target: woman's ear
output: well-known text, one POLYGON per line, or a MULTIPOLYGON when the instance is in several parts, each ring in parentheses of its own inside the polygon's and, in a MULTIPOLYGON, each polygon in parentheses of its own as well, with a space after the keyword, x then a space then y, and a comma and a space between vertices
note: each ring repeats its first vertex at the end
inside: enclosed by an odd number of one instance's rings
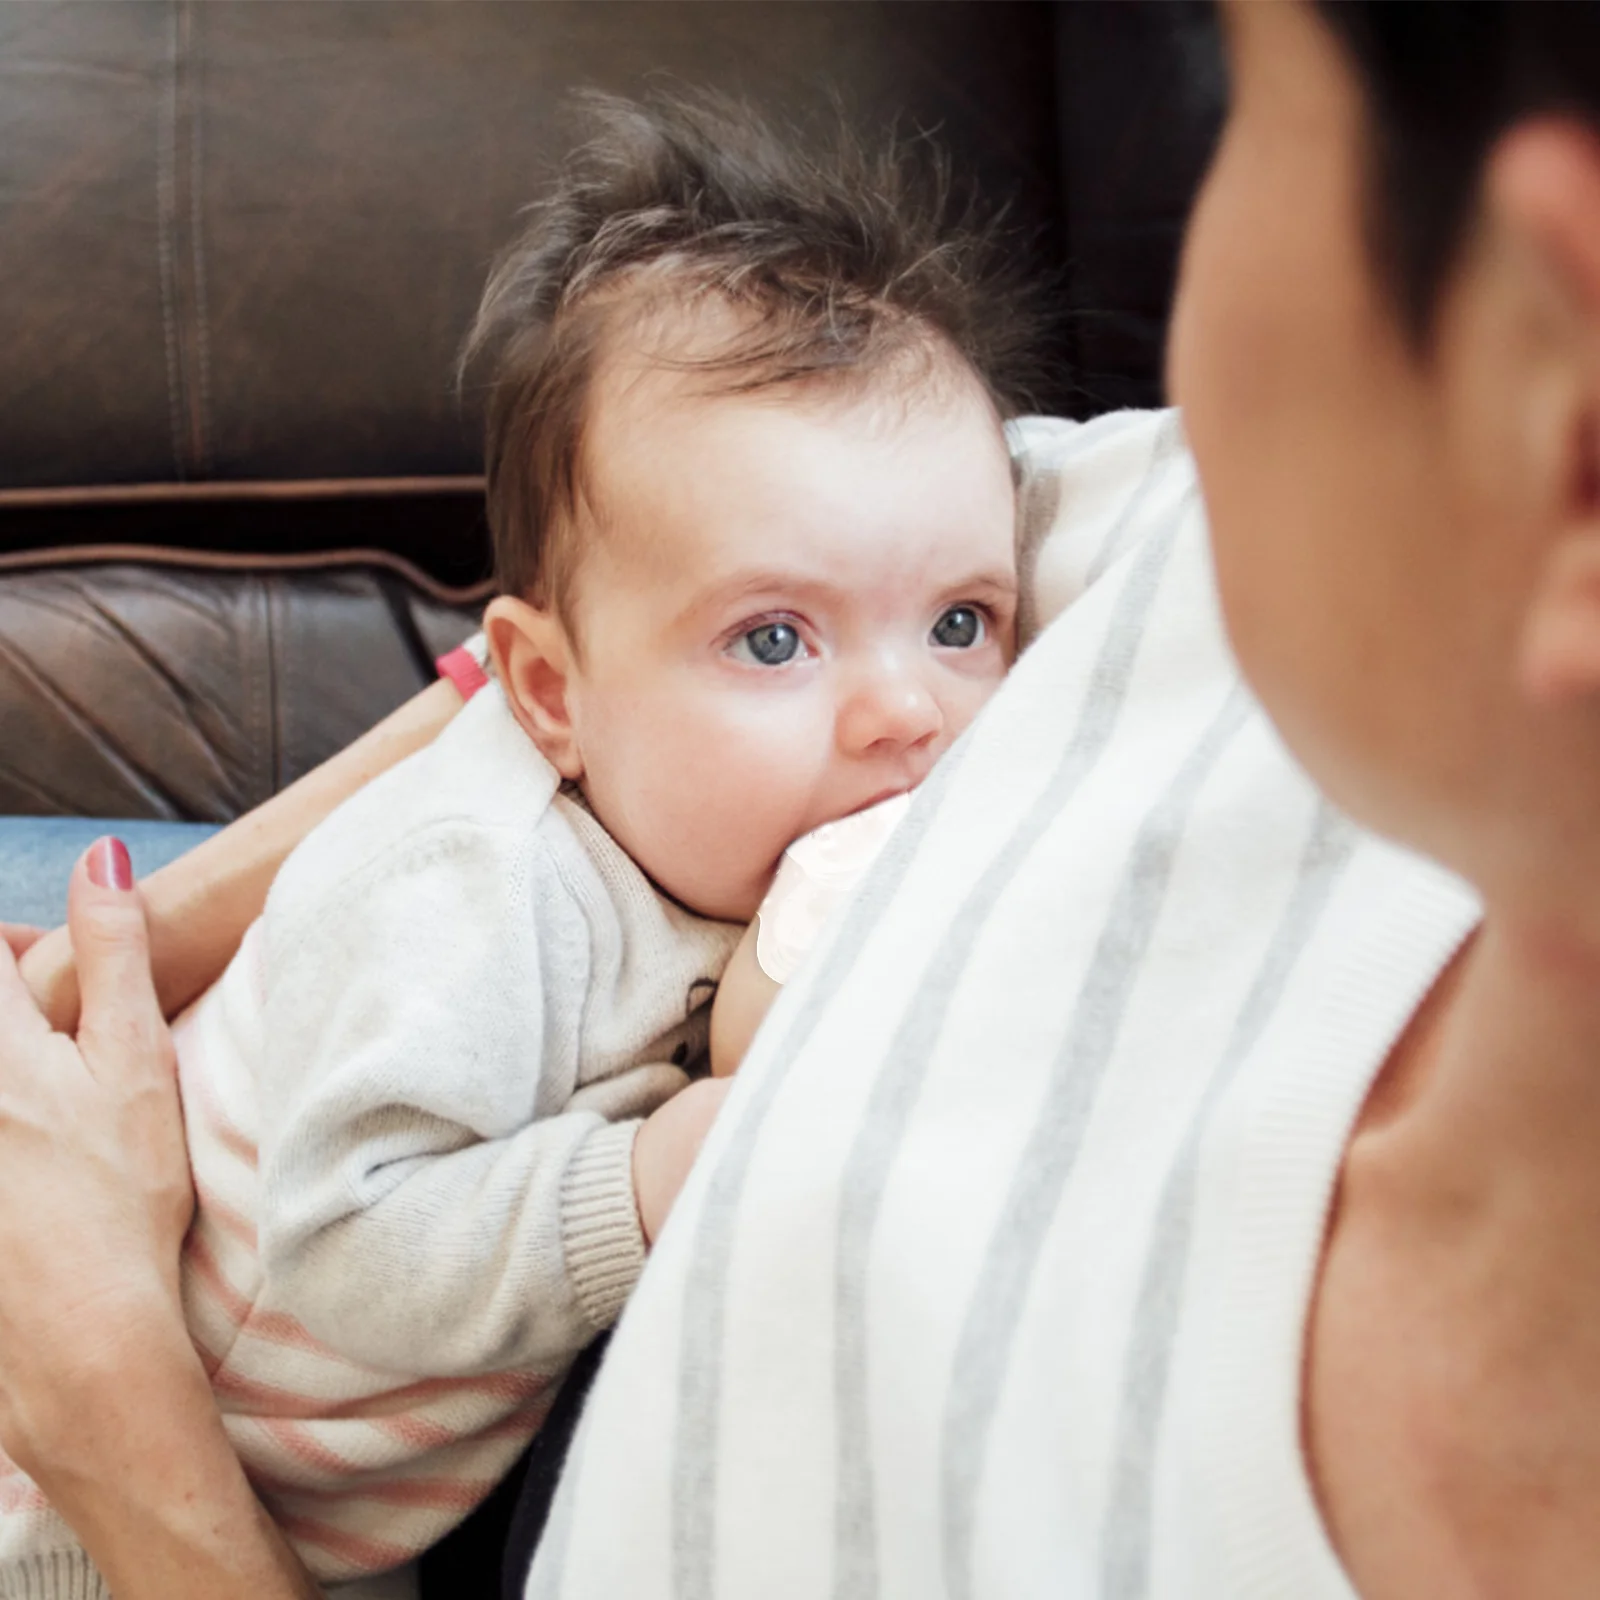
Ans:
POLYGON ((1523 624, 1520 658, 1520 678, 1523 689, 1531 701, 1551 708, 1586 700, 1600 705, 1600 530, 1599 526, 1586 536, 1569 535, 1547 557, 1523 624))
POLYGON ((1550 708, 1586 700, 1600 704, 1600 139, 1582 122, 1555 117, 1530 120, 1506 135, 1491 156, 1485 175, 1488 206, 1519 240, 1544 285, 1549 345, 1560 371, 1557 383, 1547 386, 1540 412, 1549 448, 1536 452, 1546 463, 1547 531, 1521 627, 1518 679, 1528 699, 1550 708))
POLYGON ((569 681, 574 655, 566 629, 555 614, 508 595, 493 599, 484 615, 483 624, 495 673, 517 722, 566 781, 575 781, 583 777, 583 764, 569 704, 569 681))

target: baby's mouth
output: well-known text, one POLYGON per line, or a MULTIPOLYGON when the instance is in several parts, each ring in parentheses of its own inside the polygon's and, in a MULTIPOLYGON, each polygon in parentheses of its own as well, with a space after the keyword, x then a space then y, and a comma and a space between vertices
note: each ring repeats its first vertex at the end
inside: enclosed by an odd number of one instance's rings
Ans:
POLYGON ((913 792, 917 786, 914 782, 900 785, 888 787, 866 800, 847 815, 854 816, 859 815, 889 801, 913 792))

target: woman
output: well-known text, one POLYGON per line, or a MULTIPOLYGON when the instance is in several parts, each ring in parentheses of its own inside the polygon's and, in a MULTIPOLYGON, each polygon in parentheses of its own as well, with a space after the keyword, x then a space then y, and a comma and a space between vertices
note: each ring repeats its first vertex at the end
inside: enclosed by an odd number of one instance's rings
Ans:
MULTIPOLYGON (((844 967, 897 975, 872 930, 840 932, 834 974, 786 995, 609 1357, 530 1591, 596 1595, 606 1560, 646 1593, 870 1594, 924 1577, 951 1592, 998 1594, 1076 1580, 1077 1592, 1392 1596, 1585 1593, 1600 1567, 1600 1356, 1592 1236, 1597 1190, 1600 905, 1600 358, 1600 18, 1594 5, 1308 5, 1230 7, 1232 119, 1189 237, 1173 364, 1211 515, 1221 604, 1244 671, 1282 736, 1337 803, 1473 884, 1392 851, 1385 870, 1422 899, 1387 905, 1381 846, 1314 822, 1298 882, 1334 892, 1330 861, 1365 861, 1367 903, 1315 935, 1383 989, 1389 947, 1363 935, 1404 929, 1405 1005, 1362 1023, 1370 1061, 1347 1048, 1352 1004, 1318 1009, 1339 983, 1275 988, 1271 961, 1239 1009, 1221 1119, 1179 1150, 1160 1198, 1200 1195, 1152 1248, 1130 1196, 1150 1168, 1149 1105, 1112 1104, 1130 1029, 1146 1051, 1212 1026, 1204 1004, 1161 1010, 1128 977, 1169 956, 1222 965, 1223 951, 1171 946, 1159 897, 1206 864, 1164 844, 1163 821, 1200 796, 1252 709, 1224 696, 1211 742, 1163 772, 1129 859, 1138 867, 1091 952, 1065 1060, 1102 1046, 1104 1074, 1018 1165, 964 1177, 963 1206, 940 1208, 951 1181, 900 1088, 952 1097, 993 1062, 949 1060, 927 1087, 914 1073, 957 1033, 959 1005, 934 989, 848 1059, 862 1099, 833 1143, 805 1073, 784 1080, 786 1034, 821 1037, 814 1077, 875 1019, 844 967), (1070 1140, 1085 1141, 1101 1167, 1061 1189, 1107 1268, 1081 1296, 1135 1307, 1126 1331, 1064 1299, 1018 1298, 1001 1271, 965 1323, 943 1321, 937 1293, 969 1245, 958 1223, 976 1207, 1051 1224, 1057 1199, 1025 1192, 1070 1140), (819 1254, 779 1247, 806 1223, 793 1144, 801 1119, 843 1166, 825 1254, 860 1266, 823 1284, 829 1326, 745 1317, 737 1346, 663 1348, 680 1307, 712 1309, 690 1332, 719 1338, 753 1266, 720 1219, 748 1182, 764 1185, 765 1283, 800 1290, 819 1254), (1232 1447, 1275 1406, 1286 1498, 1232 1447), (1286 1235, 1274 1210, 1240 1214, 1257 1162, 1303 1209, 1286 1235), (1263 1269, 1221 1332, 1204 1299, 1244 1258, 1263 1269), (824 1417, 774 1408, 813 1368, 835 1386, 824 1417), (927 1335, 886 1364, 874 1330, 915 1313, 927 1335), (675 1410, 637 1406, 663 1362, 679 1361, 675 1410), (1315 1140, 1274 1144, 1263 1103, 1293 1132, 1321 1094, 1315 1140), (1123 1374, 1109 1432, 1090 1372, 1099 1360, 1123 1374), (1305 1044, 1271 1075, 1259 1044, 1286 1027, 1305 1044), (784 1448, 757 1452, 739 1434, 753 1416, 784 1448), (1164 1278, 1161 1263, 1193 1241, 1200 1267, 1164 1278), (961 1384, 927 1353, 949 1331, 961 1384), (1076 1338, 1009 1343, 1012 1322, 1076 1338), (1092 1504, 1087 1543, 1050 1542, 1084 1515, 1092 1504), (784 1539, 815 1513, 827 1537, 784 1539)), ((46 1034, 6 968, 0 985, 0 1333, 7 1351, 0 1436, 73 1519, 121 1597, 300 1593, 217 1433, 171 1294, 183 1210, 163 1053, 132 897, 84 872, 73 882, 85 1008, 76 1048, 46 1034), (49 1241, 90 1229, 102 1254, 74 1292, 49 1241), (149 1160, 126 1154, 118 1130, 138 1120, 149 1160)), ((1018 976, 992 989, 986 1024, 1006 1067, 1028 1059, 1028 1021, 1048 999, 1029 940, 1005 941, 1018 900, 1051 887, 1017 877, 933 934, 954 972, 988 939, 1018 976)), ((1172 626, 1124 573, 1137 649, 1093 664, 1139 695, 1138 661, 1172 626)), ((907 884, 934 893, 912 862, 857 905, 857 921, 916 934, 907 884)), ((1069 644, 1071 612, 979 725, 992 731, 1069 644)), ((1077 960, 1069 911, 1058 914, 1057 973, 1077 960)), ((1275 913, 1281 933, 1313 913, 1291 894, 1275 913)), ((981 1141, 985 1108, 969 1096, 966 1124, 981 1141)), ((1044 738, 1052 704, 1028 711, 1044 738)))

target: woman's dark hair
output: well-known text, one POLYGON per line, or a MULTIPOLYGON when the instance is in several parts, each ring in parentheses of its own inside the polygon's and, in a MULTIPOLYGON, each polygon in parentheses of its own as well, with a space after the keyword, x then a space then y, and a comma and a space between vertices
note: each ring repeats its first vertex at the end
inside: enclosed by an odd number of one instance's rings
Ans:
POLYGON ((1420 343, 1428 337, 1437 299, 1473 223, 1485 161, 1497 138, 1518 120, 1537 113, 1567 113, 1600 125, 1600 5, 1591 0, 1315 0, 1317 13, 1349 53, 1362 84, 1368 120, 1367 226, 1374 261, 1392 294, 1405 327, 1420 343))

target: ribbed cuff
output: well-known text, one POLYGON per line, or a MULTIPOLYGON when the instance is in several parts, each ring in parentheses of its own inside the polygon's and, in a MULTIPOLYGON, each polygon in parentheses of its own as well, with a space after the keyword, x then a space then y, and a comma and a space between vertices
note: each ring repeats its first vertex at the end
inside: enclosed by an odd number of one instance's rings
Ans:
POLYGON ((634 1188, 632 1162, 633 1148, 640 1122, 606 1123, 595 1130, 575 1152, 563 1176, 561 1195, 563 1242, 567 1266, 581 1309, 597 1331, 610 1326, 619 1315, 643 1268, 646 1250, 634 1188))
POLYGON ((80 1549, 58 1549, 34 1554, 4 1565, 0 1570, 0 1594, 11 1600, 112 1600, 111 1593, 86 1553, 80 1549))

